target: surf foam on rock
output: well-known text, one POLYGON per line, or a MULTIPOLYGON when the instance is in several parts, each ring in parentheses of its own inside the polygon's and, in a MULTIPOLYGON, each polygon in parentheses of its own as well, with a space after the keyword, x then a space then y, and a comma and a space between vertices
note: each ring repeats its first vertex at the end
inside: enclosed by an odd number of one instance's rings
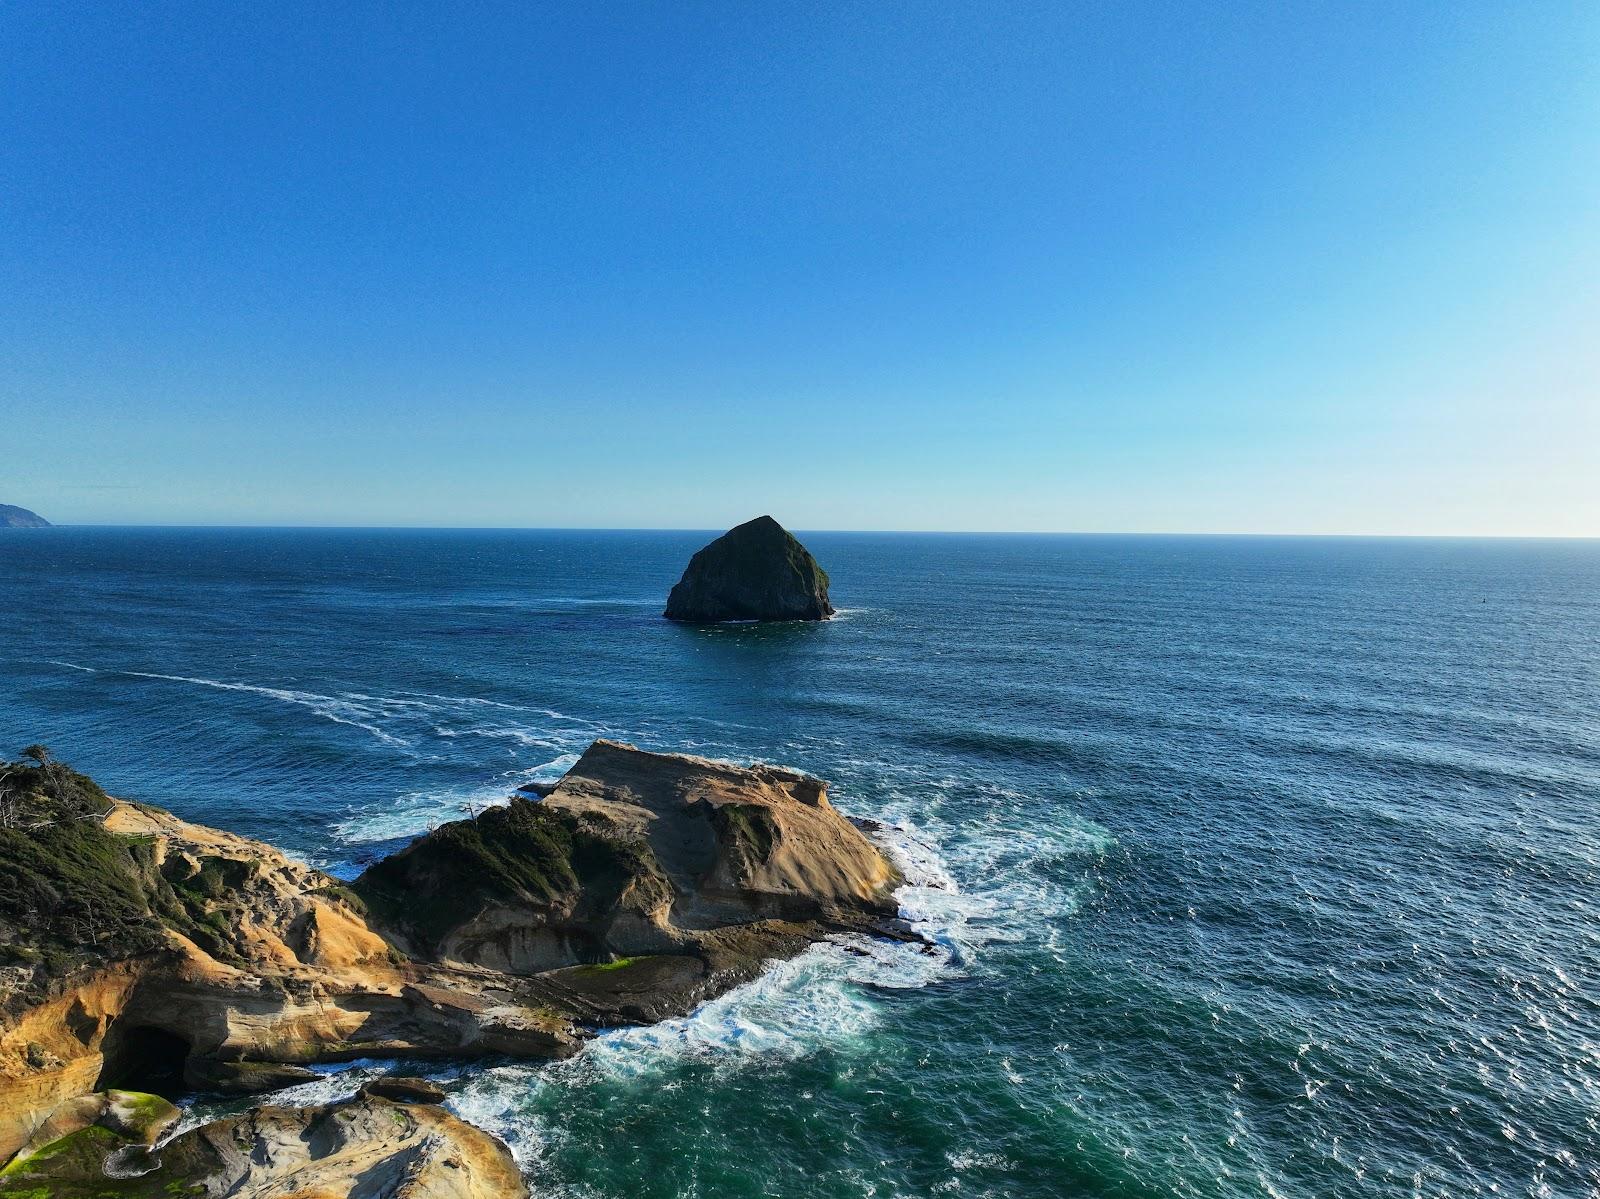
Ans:
MULTIPOLYGON (((851 934, 820 941, 793 959, 774 963, 755 980, 706 1003, 688 1015, 647 1026, 611 1030, 601 1034, 571 1060, 537 1066, 511 1065, 485 1070, 467 1080, 450 1098, 450 1106, 466 1120, 497 1133, 526 1168, 544 1152, 543 1139, 555 1134, 532 1115, 533 1101, 552 1087, 564 1091, 664 1075, 688 1059, 708 1064, 718 1073, 800 1058, 825 1048, 866 1047, 882 1015, 883 992, 914 990, 958 975, 951 928, 941 923, 941 911, 960 913, 959 903, 942 910, 901 907, 904 918, 916 917, 929 946, 851 934)), ((957 893, 935 849, 925 843, 905 860, 925 865, 896 896, 957 893)))
POLYGON ((579 759, 578 751, 566 751, 551 759, 531 767, 515 769, 498 774, 493 782, 462 788, 415 791, 401 794, 388 809, 356 811, 333 825, 333 831, 340 841, 352 846, 393 841, 422 834, 441 823, 506 803, 519 787, 535 782, 554 783, 579 759))

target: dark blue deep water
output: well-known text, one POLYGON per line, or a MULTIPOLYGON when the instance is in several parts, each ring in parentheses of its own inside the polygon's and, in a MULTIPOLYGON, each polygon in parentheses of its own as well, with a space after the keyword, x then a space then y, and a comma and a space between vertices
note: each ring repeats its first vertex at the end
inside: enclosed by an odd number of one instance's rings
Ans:
POLYGON ((454 1106, 507 1137, 542 1195, 629 1198, 756 1196, 1597 1196, 1600 1175, 1600 543, 812 534, 806 540, 833 575, 843 618, 823 626, 682 628, 658 618, 664 594, 704 535, 672 533, 66 529, 0 532, 0 745, 42 741, 115 792, 261 838, 339 873, 530 778, 554 777, 593 736, 801 767, 832 780, 839 807, 888 821, 914 880, 902 903, 945 948, 937 959, 885 946, 819 948, 681 1022, 608 1036, 572 1063, 447 1070, 454 1106))

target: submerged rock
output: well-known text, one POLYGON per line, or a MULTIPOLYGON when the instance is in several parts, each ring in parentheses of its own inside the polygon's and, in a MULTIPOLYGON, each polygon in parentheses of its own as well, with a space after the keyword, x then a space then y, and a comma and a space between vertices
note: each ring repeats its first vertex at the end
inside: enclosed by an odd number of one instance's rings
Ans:
POLYGON ((406 1076, 386 1076, 366 1082, 359 1090, 362 1095, 402 1103, 441 1104, 447 1096, 442 1089, 423 1079, 406 1076))
POLYGON ((320 1077, 316 1072, 301 1066, 272 1062, 218 1061, 193 1057, 186 1065, 183 1082, 198 1091, 235 1095, 263 1094, 314 1080, 320 1077))
POLYGON ((829 577, 803 545, 770 516, 764 515, 732 529, 694 554, 679 582, 671 589, 664 615, 669 619, 691 623, 711 623, 731 621, 821 621, 835 614, 828 597, 829 577))

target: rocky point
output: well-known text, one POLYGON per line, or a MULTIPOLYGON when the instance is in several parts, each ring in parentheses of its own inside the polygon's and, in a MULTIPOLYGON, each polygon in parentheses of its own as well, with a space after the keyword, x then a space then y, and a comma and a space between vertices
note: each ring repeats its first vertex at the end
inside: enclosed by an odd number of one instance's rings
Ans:
POLYGON ((824 782, 790 769, 739 765, 597 741, 545 798, 517 795, 473 818, 443 825, 345 884, 251 839, 186 822, 159 808, 111 799, 90 780, 49 759, 0 765, 0 856, 13 867, 0 882, 0 1162, 0 1194, 96 1195, 84 1178, 149 1178, 168 1194, 350 1194, 351 1178, 411 1178, 395 1196, 508 1195, 502 1146, 434 1106, 424 1083, 380 1085, 335 1108, 261 1108, 146 1151, 151 1126, 115 1116, 184 1092, 263 1093, 303 1080, 305 1064, 377 1057, 457 1059, 488 1055, 551 1059, 575 1053, 596 1028, 679 1015, 831 932, 853 931, 905 937, 892 894, 902 878, 887 858, 829 803, 824 782), (275 1148, 263 1157, 229 1153, 241 1136, 275 1148))

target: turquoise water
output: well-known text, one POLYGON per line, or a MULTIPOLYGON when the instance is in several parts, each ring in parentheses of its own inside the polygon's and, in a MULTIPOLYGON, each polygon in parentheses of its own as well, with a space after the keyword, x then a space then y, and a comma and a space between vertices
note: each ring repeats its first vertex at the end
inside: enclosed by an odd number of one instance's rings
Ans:
MULTIPOLYGON (((941 947, 937 956, 868 942, 824 945, 680 1022, 608 1035, 567 1064, 481 1064, 445 1070, 455 1107, 507 1137, 540 1193, 562 1197, 1600 1195, 1600 543, 811 534, 805 539, 834 577, 841 619, 823 626, 683 628, 658 619, 665 592, 704 534, 53 529, 0 535, 0 740, 14 748, 39 739, 116 792, 271 841, 340 874, 523 780, 556 777, 592 737, 798 766, 832 780, 840 808, 884 820, 913 881, 901 903, 941 947)), ((302 1089, 308 1096, 350 1089, 348 1073, 302 1089)))

